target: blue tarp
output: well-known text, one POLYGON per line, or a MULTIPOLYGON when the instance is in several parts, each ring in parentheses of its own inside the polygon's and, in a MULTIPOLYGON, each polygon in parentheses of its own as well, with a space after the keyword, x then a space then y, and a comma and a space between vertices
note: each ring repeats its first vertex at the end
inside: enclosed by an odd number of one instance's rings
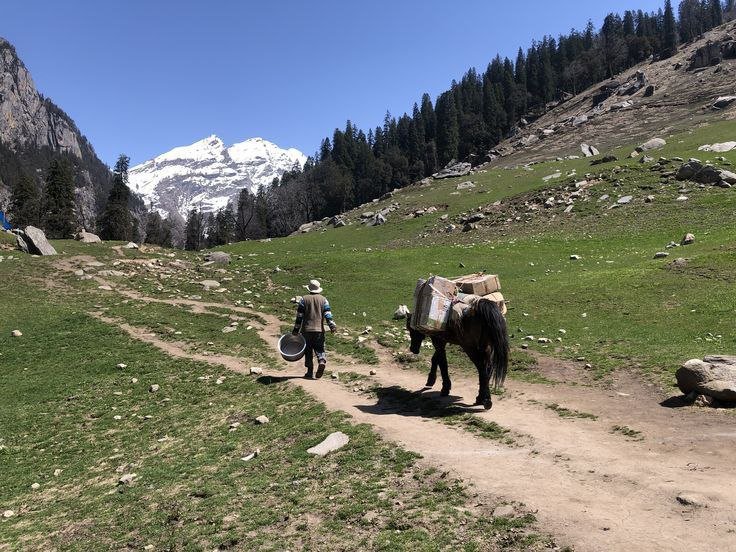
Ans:
POLYGON ((0 227, 5 230, 9 230, 11 229, 11 225, 10 224, 7 220, 4 212, 0 211, 0 227))

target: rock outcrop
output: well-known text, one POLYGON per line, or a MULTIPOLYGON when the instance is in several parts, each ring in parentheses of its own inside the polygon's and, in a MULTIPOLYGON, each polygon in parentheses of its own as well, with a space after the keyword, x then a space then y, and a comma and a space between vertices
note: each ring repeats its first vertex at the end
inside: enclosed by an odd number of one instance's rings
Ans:
POLYGON ((458 162, 456 160, 452 160, 443 169, 432 175, 433 179, 440 179, 465 176, 471 173, 472 167, 470 163, 458 162))

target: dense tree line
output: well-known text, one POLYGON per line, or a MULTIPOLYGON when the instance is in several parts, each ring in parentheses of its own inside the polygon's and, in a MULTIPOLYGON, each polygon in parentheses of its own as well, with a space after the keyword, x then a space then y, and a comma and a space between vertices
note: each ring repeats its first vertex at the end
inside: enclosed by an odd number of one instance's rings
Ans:
POLYGON ((309 159, 303 169, 288 173, 269 187, 254 194, 244 190, 234 208, 236 221, 233 238, 239 240, 281 235, 294 231, 300 224, 343 212, 432 174, 455 159, 481 159, 501 140, 517 132, 519 124, 539 117, 556 104, 647 59, 663 59, 676 54, 678 43, 696 38, 723 21, 725 12, 733 9, 733 0, 724 5, 718 0, 683 0, 676 14, 671 0, 666 0, 664 8, 655 13, 636 11, 608 15, 598 31, 590 21, 585 29, 557 37, 545 37, 525 51, 520 48, 515 59, 495 57, 482 73, 472 68, 434 101, 426 93, 413 107, 412 112, 396 118, 387 113, 382 125, 365 132, 350 122, 323 140, 318 151, 309 159))

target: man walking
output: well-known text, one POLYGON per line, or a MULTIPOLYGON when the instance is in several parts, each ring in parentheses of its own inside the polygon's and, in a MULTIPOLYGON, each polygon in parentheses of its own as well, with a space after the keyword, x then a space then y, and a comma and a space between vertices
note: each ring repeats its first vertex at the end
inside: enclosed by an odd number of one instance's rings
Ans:
POLYGON ((331 332, 335 333, 336 327, 328 300, 321 294, 323 290, 318 280, 311 280, 305 288, 309 291, 309 295, 302 297, 298 303, 295 325, 292 333, 296 335, 301 331, 306 341, 305 366, 307 370, 305 377, 310 379, 314 377, 318 379, 322 377, 324 372, 326 363, 325 344, 325 334, 324 321, 326 320, 331 332), (313 371, 313 356, 315 352, 318 360, 318 367, 315 375, 313 371))

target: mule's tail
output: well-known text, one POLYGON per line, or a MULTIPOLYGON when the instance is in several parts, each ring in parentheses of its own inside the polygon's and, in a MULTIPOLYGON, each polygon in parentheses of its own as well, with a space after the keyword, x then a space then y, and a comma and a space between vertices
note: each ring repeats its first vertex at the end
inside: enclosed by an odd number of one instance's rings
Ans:
POLYGON ((491 384, 496 388, 503 386, 508 368, 508 362, 510 347, 506 321, 497 305, 492 301, 485 299, 481 299, 476 304, 476 311, 481 320, 483 330, 482 333, 483 340, 490 343, 493 352, 491 371, 489 375, 491 384))

